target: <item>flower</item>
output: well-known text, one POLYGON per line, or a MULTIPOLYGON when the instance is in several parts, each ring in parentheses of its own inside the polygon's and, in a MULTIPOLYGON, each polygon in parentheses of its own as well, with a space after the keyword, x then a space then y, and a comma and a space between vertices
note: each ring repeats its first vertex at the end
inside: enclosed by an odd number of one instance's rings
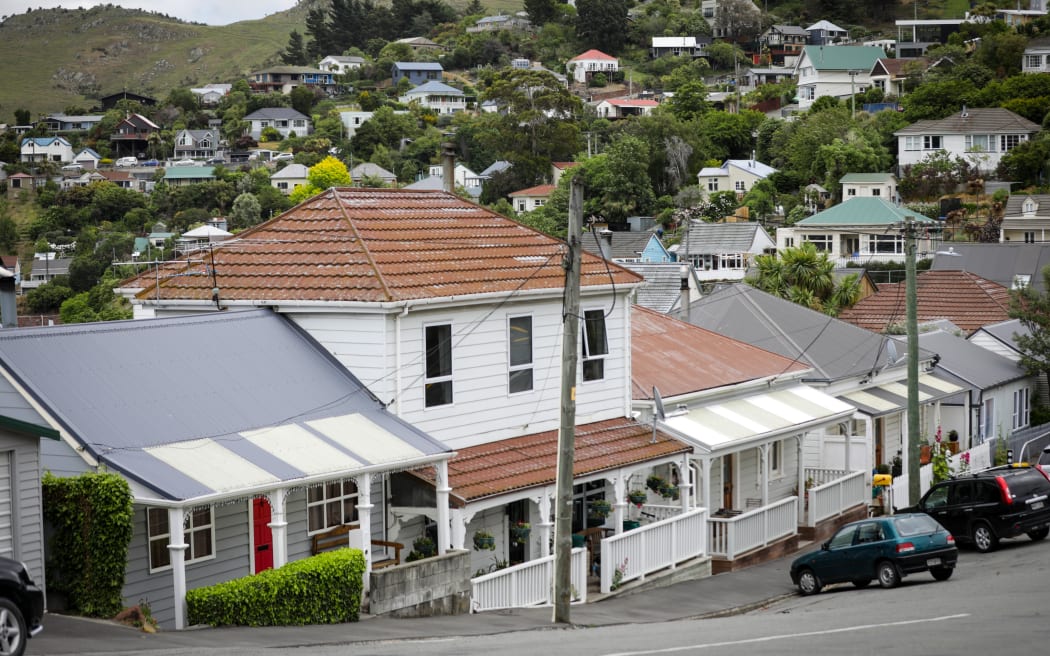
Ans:
POLYGON ((942 442, 942 429, 940 425, 938 425, 935 436, 935 442, 939 444, 942 442))
POLYGON ((531 528, 530 524, 527 522, 519 520, 514 524, 514 528, 520 530, 527 530, 531 528))

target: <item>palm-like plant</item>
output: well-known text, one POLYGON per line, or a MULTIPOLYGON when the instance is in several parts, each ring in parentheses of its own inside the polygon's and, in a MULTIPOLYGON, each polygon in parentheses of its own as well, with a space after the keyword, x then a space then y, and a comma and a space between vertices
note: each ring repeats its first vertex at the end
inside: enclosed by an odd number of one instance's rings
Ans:
POLYGON ((858 276, 847 276, 837 285, 833 274, 834 265, 825 253, 818 251, 812 242, 804 242, 799 247, 787 248, 777 255, 760 255, 755 260, 757 275, 747 280, 753 286, 774 295, 815 310, 835 316, 842 309, 855 303, 861 294, 858 276))

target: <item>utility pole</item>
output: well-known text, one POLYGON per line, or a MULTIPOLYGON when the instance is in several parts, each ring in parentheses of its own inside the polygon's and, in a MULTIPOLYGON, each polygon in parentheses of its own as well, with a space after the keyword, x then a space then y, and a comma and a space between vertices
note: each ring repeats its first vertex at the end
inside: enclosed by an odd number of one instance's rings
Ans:
POLYGON ((906 321, 907 343, 907 443, 909 487, 909 505, 917 503, 920 497, 920 451, 918 385, 918 334, 916 272, 916 224, 913 216, 908 216, 904 224, 906 267, 906 321))
POLYGON ((566 241, 567 249, 563 262, 565 281, 563 320, 560 424, 558 446, 555 516, 553 623, 570 623, 571 589, 571 543, 572 497, 574 473, 575 421, 575 400, 577 367, 580 295, 581 240, 583 209, 583 187, 579 177, 574 176, 570 185, 568 224, 566 241))

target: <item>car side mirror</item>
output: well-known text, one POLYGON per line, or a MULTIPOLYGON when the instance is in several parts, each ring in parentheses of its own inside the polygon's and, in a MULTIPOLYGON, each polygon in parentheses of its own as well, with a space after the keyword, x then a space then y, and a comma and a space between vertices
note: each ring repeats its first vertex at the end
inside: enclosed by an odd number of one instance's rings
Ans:
POLYGON ((830 541, 824 541, 826 542, 822 543, 821 548, 824 552, 825 551, 829 550, 830 541))

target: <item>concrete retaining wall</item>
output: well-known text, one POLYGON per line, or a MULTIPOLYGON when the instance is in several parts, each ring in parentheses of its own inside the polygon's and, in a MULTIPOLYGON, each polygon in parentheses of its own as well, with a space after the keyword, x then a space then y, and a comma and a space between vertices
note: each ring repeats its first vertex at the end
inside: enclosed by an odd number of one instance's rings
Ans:
POLYGON ((397 617, 420 617, 465 614, 470 610, 470 551, 449 551, 444 555, 385 568, 370 573, 369 613, 375 615, 389 615, 397 617))

